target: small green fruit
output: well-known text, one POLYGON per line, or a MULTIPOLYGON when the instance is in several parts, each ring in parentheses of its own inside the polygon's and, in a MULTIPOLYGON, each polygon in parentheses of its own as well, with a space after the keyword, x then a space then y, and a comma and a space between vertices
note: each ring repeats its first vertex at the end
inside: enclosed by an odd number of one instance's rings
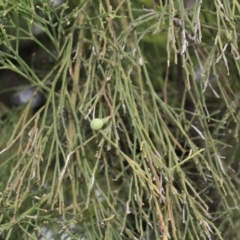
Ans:
POLYGON ((100 130, 103 126, 109 119, 109 117, 108 117, 101 119, 97 118, 93 119, 90 124, 91 129, 96 130, 100 130))

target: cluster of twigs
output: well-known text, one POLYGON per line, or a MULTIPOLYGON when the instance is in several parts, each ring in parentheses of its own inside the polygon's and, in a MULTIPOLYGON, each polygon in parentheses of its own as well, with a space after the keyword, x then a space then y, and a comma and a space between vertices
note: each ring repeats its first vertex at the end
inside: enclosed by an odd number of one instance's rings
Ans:
POLYGON ((0 193, 1 204, 0 217, 0 234, 3 239, 145 239, 238 239, 238 228, 239 222, 236 218, 239 204, 238 144, 239 122, 239 63, 238 42, 239 28, 237 24, 240 5, 235 0, 230 4, 227 0, 204 3, 198 1, 189 7, 181 1, 133 1, 127 0, 71 1, 57 5, 52 1, 11 1, 0 2, 1 21, 0 25, 1 43, 0 50, 2 78, 7 78, 8 73, 13 73, 45 96, 45 103, 37 110, 31 110, 31 102, 20 107, 1 106, 0 151, 1 176, 0 193), (90 121, 95 118, 104 118, 109 116, 109 120, 101 130, 95 131, 90 128, 90 121), (35 46, 29 53, 24 50, 29 45, 35 46), (42 54, 47 63, 42 65, 42 54))

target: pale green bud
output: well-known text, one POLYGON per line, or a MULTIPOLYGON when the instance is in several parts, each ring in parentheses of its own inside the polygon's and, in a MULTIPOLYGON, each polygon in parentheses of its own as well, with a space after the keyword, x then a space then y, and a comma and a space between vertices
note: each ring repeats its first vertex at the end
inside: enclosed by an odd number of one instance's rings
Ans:
POLYGON ((90 124, 91 129, 96 130, 100 130, 103 126, 109 119, 109 117, 105 117, 107 118, 99 119, 101 118, 96 118, 91 121, 90 124))

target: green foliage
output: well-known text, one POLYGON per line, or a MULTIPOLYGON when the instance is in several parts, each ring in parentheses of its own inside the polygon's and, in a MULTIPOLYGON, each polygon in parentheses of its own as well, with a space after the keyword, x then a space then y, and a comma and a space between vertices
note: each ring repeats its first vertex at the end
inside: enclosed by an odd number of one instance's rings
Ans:
POLYGON ((0 76, 1 80, 0 99, 0 172, 1 176, 0 191, 0 236, 4 239, 81 239, 182 239, 239 239, 239 165, 238 161, 239 131, 239 99, 240 85, 238 80, 240 75, 238 46, 240 5, 235 1, 230 2, 226 0, 213 2, 199 1, 192 5, 190 1, 139 1, 121 0, 78 1, 70 0, 56 6, 53 1, 9 0, 0 2, 1 21, 0 26, 0 76), (16 107, 11 104, 12 95, 23 87, 34 86, 35 93, 29 103, 16 107), (37 111, 31 108, 35 95, 40 92, 46 100, 37 111), (90 129, 90 121, 96 118, 108 119, 101 128, 90 129))

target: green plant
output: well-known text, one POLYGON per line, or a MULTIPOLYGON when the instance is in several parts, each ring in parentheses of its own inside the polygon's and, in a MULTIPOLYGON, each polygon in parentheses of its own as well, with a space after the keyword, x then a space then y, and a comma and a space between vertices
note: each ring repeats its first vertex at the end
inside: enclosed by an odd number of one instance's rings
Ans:
POLYGON ((0 234, 3 239, 48 239, 49 230, 53 239, 68 237, 72 239, 175 239, 238 239, 239 173, 238 169, 239 97, 238 27, 239 4, 235 1, 198 2, 190 8, 185 8, 182 1, 132 1, 128 0, 68 1, 56 6, 53 1, 3 0, 0 4, 1 20, 0 31, 1 37, 0 55, 1 99, 0 144, 1 183, 0 188, 0 234), (38 109, 32 109, 31 101, 22 107, 11 107, 11 96, 21 85, 30 86, 43 94, 46 102, 38 109), (100 118, 107 116, 108 123, 99 132, 99 127, 91 129, 91 123, 96 116, 100 118))

